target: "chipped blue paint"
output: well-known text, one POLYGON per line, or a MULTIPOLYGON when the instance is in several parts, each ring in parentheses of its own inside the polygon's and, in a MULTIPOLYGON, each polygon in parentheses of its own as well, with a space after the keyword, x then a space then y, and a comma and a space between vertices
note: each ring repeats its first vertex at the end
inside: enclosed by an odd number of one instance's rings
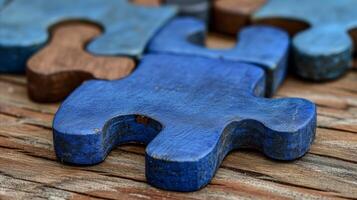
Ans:
POLYGON ((268 99, 262 97, 265 92, 265 73, 261 68, 252 64, 189 56, 165 55, 145 55, 137 70, 124 79, 113 81, 104 81, 96 80, 86 82, 74 91, 61 105, 55 116, 53 124, 54 147, 59 160, 68 163, 84 165, 92 165, 103 161, 110 151, 118 145, 130 142, 137 142, 147 144, 146 153, 146 175, 148 183, 160 188, 177 191, 195 191, 209 183, 223 159, 232 149, 247 148, 258 149, 271 158, 281 160, 291 160, 303 156, 309 149, 315 135, 316 119, 316 109, 314 104, 307 100, 296 98, 268 99))
POLYGON ((353 0, 270 0, 253 16, 253 21, 257 21, 272 18, 289 19, 302 21, 308 23, 311 27, 304 31, 297 34, 293 39, 294 59, 297 74, 303 77, 314 80, 327 80, 337 78, 344 74, 351 65, 352 55, 353 43, 347 32, 352 29, 357 27, 357 1, 353 0))
POLYGON ((284 79, 285 77, 287 66, 287 57, 289 46, 289 39, 288 34, 278 29, 262 26, 254 26, 246 28, 238 35, 239 41, 236 46, 230 49, 219 50, 215 49, 209 49, 204 46, 204 32, 205 26, 203 22, 192 18, 177 18, 168 23, 151 41, 148 48, 148 53, 170 54, 200 56, 225 60, 229 60, 239 62, 245 62, 257 64, 267 71, 267 96, 272 96, 284 79))
POLYGON ((175 15, 176 10, 170 7, 150 8, 132 5, 125 0, 61 0, 57 1, 41 0, 12 0, 0 13, 0 72, 23 72, 28 58, 45 44, 48 39, 48 27, 64 20, 68 20, 75 19, 91 21, 102 26, 104 30, 103 34, 88 44, 87 50, 93 54, 108 55, 123 55, 135 57, 140 57, 148 41, 165 22, 175 15))

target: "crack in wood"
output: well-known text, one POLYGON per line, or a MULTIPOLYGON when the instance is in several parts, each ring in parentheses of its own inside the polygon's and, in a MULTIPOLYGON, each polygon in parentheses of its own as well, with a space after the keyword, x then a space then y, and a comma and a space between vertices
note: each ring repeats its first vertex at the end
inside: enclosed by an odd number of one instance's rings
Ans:
POLYGON ((357 132, 347 130, 339 128, 329 127, 321 125, 317 125, 318 128, 320 128, 324 129, 337 131, 346 132, 354 134, 356 134, 357 132))
POLYGON ((40 182, 27 179, 23 179, 23 178, 16 177, 10 174, 8 174, 2 171, 0 171, 0 175, 6 176, 9 177, 13 179, 29 182, 41 185, 41 187, 45 187, 60 190, 66 192, 72 193, 75 194, 82 195, 88 197, 92 197, 105 200, 112 200, 112 198, 107 198, 96 196, 97 195, 92 195, 81 192, 70 190, 65 189, 56 187, 45 183, 40 182))
MULTIPOLYGON (((299 181, 297 185, 292 179, 285 179, 274 171, 268 171, 253 167, 254 171, 246 170, 247 166, 241 167, 232 165, 234 161, 227 161, 220 167, 229 175, 239 174, 263 184, 271 184, 272 186, 292 188, 286 191, 298 191, 298 195, 305 194, 322 195, 329 198, 340 198, 353 199, 354 193, 353 186, 354 172, 357 162, 347 157, 356 152, 348 138, 352 134, 356 134, 353 124, 355 117, 354 112, 357 107, 357 92, 353 89, 349 89, 348 85, 357 84, 357 68, 338 82, 309 85, 294 79, 288 79, 277 97, 290 97, 298 94, 311 99, 317 99, 318 108, 326 108, 318 113, 318 117, 323 117, 319 123, 318 138, 309 154, 297 163, 291 163, 290 167, 282 168, 293 171, 282 173, 299 173, 299 171, 294 171, 298 167, 303 167, 324 176, 321 180, 328 180, 337 186, 333 187, 327 183, 321 183, 321 187, 315 183, 304 185, 305 181, 299 181), (346 123, 346 128, 334 127, 339 119, 342 124, 337 124, 343 127, 346 123), (346 142, 333 148, 334 142, 346 142), (331 90, 339 90, 340 92, 331 92, 331 90), (331 101, 325 98, 334 97, 331 101), (336 134, 344 137, 339 138, 336 134), (343 184, 344 188, 338 184, 343 184)), ((24 163, 33 164, 37 161, 50 164, 56 162, 52 145, 48 138, 51 130, 52 117, 58 105, 38 105, 24 99, 26 90, 25 80, 23 76, 8 76, 0 75, 0 85, 5 89, 0 92, 0 117, 5 119, 0 128, 0 147, 2 152, 7 151, 20 157, 13 160, 19 159, 22 154, 32 161, 20 161, 24 163), (13 92, 7 92, 6 87, 13 87, 13 92)), ((128 181, 128 187, 132 187, 133 191, 140 193, 140 189, 135 185, 147 182, 143 179, 144 170, 138 178, 131 173, 136 173, 143 168, 138 168, 127 174, 114 170, 113 172, 99 168, 74 167, 68 166, 73 170, 87 174, 91 173, 111 179, 118 180, 117 183, 128 181)), ((136 161, 132 163, 121 163, 132 167, 138 163, 143 164, 145 154, 142 148, 132 148, 124 145, 117 148, 110 157, 117 163, 117 156, 125 155, 121 162, 136 161)), ((240 186, 231 186, 219 177, 203 190, 209 194, 227 189, 227 194, 230 194, 240 186)), ((74 188, 62 189, 63 180, 50 188, 76 195, 86 195, 83 197, 101 198, 102 191, 90 195, 78 191, 74 188)), ((258 163, 270 166, 259 158, 259 161, 252 160, 256 155, 238 154, 245 158, 245 162, 252 162, 252 166, 258 163)), ((261 190, 282 197, 282 194, 259 187, 247 186, 252 188, 253 196, 255 191, 261 190)), ((146 189, 144 194, 150 197, 161 197, 162 191, 157 191, 157 196, 151 193, 152 189, 146 189)), ((122 164, 108 162, 109 166, 116 167, 122 164)), ((118 188, 118 191, 125 191, 130 188, 118 188)), ((231 183, 237 182, 242 183, 232 178, 231 183)), ((109 200, 117 197, 109 195, 109 200)), ((8 165, 10 172, 12 166, 8 165)), ((298 174, 292 174, 296 178, 298 174)), ((6 163, 1 163, 6 167, 6 163)))

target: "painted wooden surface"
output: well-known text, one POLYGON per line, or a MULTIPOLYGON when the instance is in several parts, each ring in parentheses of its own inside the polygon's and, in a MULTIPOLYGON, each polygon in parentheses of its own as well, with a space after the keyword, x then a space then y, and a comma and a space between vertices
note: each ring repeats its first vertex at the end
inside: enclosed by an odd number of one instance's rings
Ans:
POLYGON ((294 24, 298 21, 306 24, 307 29, 300 32, 295 35, 292 43, 294 53, 293 57, 296 71, 302 77, 314 80, 328 80, 340 77, 346 72, 351 65, 352 59, 352 52, 357 40, 357 14, 356 9, 357 5, 357 1, 353 0, 295 0, 288 0, 284 1, 278 0, 269 0, 262 8, 255 13, 252 20, 258 23, 277 25, 288 28, 295 27, 288 24, 292 23, 294 24), (349 36, 347 31, 352 31, 351 35, 354 39, 349 36))
POLYGON ((218 32, 227 34, 236 35, 239 30, 246 26, 251 24, 251 16, 266 3, 266 0, 214 0, 212 8, 212 21, 211 21, 213 29, 218 32))
MULTIPOLYGON (((260 152, 246 150, 234 151, 225 158, 212 181, 208 186, 197 192, 189 193, 167 192, 147 185, 145 181, 144 158, 144 147, 136 145, 127 145, 121 146, 112 151, 104 162, 96 166, 86 167, 63 165, 57 162, 53 148, 51 125, 54 112, 58 109, 58 104, 38 104, 29 100, 26 93, 26 80, 24 76, 0 75, 0 199, 7 199, 21 198, 26 199, 32 198, 45 199, 51 198, 66 199, 168 199, 258 199, 304 199, 340 199, 344 198, 351 199, 357 196, 356 184, 357 158, 357 89, 353 86, 357 84, 357 63, 350 73, 338 80, 326 83, 312 83, 303 81, 294 77, 288 77, 275 97, 291 97, 296 96, 309 99, 317 103, 318 107, 317 129, 315 141, 310 150, 304 157, 293 162, 280 162, 265 158, 260 152)), ((207 45, 215 48, 229 47, 235 45, 234 38, 228 38, 215 34, 210 36, 207 45)))
POLYGON ((0 72, 23 72, 25 68, 25 64, 28 58, 45 44, 48 39, 48 28, 53 25, 64 20, 76 19, 79 20, 86 20, 97 23, 106 31, 88 44, 87 49, 91 53, 99 55, 123 55, 135 57, 140 57, 148 41, 161 26, 169 19, 175 15, 175 9, 167 7, 153 7, 149 8, 141 6, 132 5, 125 0, 107 0, 105 5, 101 0, 80 0, 76 1, 68 0, 55 1, 39 0, 32 0, 30 4, 25 0, 12 0, 0 13, 0 61, 1 65, 0 72), (142 22, 145 18, 145 23, 142 22))
POLYGON ((206 22, 208 22, 210 18, 211 2, 211 0, 162 0, 162 2, 168 5, 172 5, 177 6, 179 10, 179 14, 183 16, 189 16, 197 18, 206 22))
POLYGON ((111 80, 123 78, 131 72, 135 67, 135 63, 133 59, 127 57, 109 56, 94 56, 88 53, 84 49, 86 44, 95 37, 101 34, 101 29, 97 25, 80 22, 71 22, 57 25, 52 31, 51 41, 42 49, 30 58, 27 64, 28 91, 31 98, 36 101, 43 102, 53 102, 62 100, 79 85, 84 81, 90 79, 100 79, 111 80))
POLYGON ((84 165, 92 165, 103 161, 113 148, 119 145, 131 142, 146 143, 146 177, 148 183, 160 188, 176 191, 196 191, 210 182, 225 156, 234 149, 245 148, 258 149, 271 158, 279 160, 292 160, 303 156, 309 149, 315 137, 316 119, 316 109, 314 104, 304 99, 287 98, 271 100, 260 97, 265 94, 265 72, 256 65, 189 56, 167 55, 149 55, 144 56, 136 70, 125 79, 113 81, 101 81, 97 80, 87 81, 75 90, 62 104, 55 116, 53 123, 54 145, 58 159, 65 163, 84 165))
POLYGON ((2 10, 3 9, 8 5, 8 2, 9 4, 11 0, 0 0, 0 13, 2 10))
POLYGON ((196 56, 205 57, 223 60, 228 60, 238 62, 245 62, 257 64, 263 68, 267 74, 267 96, 271 96, 276 90, 285 77, 287 65, 287 56, 289 49, 289 40, 288 35, 284 32, 275 28, 260 26, 255 26, 249 27, 241 31, 238 35, 239 41, 235 47, 227 49, 209 49, 204 46, 205 32, 205 26, 203 22, 192 18, 176 18, 170 22, 157 34, 152 39, 148 47, 148 52, 153 53, 159 53, 196 56))
POLYGON ((160 6, 167 5, 176 7, 178 10, 178 14, 182 16, 188 16, 195 17, 202 20, 206 22, 208 22, 208 21, 210 17, 211 4, 211 0, 131 0, 131 2, 139 5, 152 6, 160 6))
MULTIPOLYGON (((357 128, 356 124, 357 92, 355 88, 350 86, 357 84, 357 67, 338 81, 320 84, 314 83, 308 83, 290 76, 278 92, 277 97, 296 96, 307 98, 314 101, 318 104, 318 128, 316 134, 316 139, 309 153, 302 158, 292 162, 282 162, 266 159, 262 154, 255 151, 235 151, 226 157, 211 183, 198 192, 188 193, 167 192, 147 185, 145 181, 144 158, 144 148, 136 145, 125 145, 113 150, 106 160, 101 164, 91 167, 69 166, 58 163, 53 150, 51 125, 54 112, 57 110, 58 104, 37 104, 30 101, 26 93, 26 80, 24 76, 0 75, 0 150, 0 195, 1 199, 28 198, 48 199, 46 198, 81 199, 183 199, 238 199, 242 198, 251 199, 287 199, 316 199, 321 198, 338 199, 347 198, 351 199, 357 196, 356 184, 357 168, 357 128)), ((215 46, 222 43, 209 42, 215 46)))

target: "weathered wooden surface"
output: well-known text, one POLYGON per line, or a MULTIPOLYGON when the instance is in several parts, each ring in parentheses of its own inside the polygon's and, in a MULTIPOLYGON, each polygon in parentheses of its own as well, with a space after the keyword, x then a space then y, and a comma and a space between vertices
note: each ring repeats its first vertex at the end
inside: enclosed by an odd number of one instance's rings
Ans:
MULTIPOLYGON (((92 167, 80 167, 63 165, 56 161, 53 149, 51 126, 53 115, 59 104, 37 104, 30 101, 27 96, 26 91, 25 78, 21 76, 0 75, 0 199, 26 198, 33 197, 39 199, 53 197, 71 199, 159 199, 163 198, 172 199, 201 199, 205 198, 218 199, 259 198, 263 199, 280 198, 310 199, 325 198, 347 198, 352 199, 357 197, 357 66, 341 79, 333 82, 323 83, 304 82, 294 77, 289 77, 279 91, 277 96, 296 96, 310 99, 318 105, 318 124, 317 137, 309 153, 301 159, 291 162, 277 162, 266 158, 260 153, 253 151, 239 151, 231 153, 224 161, 212 182, 205 188, 195 193, 179 193, 163 191, 152 187, 145 183, 144 168, 144 148, 136 145, 126 145, 118 148, 111 153, 104 163, 92 167)), ((220 47, 231 46, 231 42, 214 35, 214 40, 207 43, 208 46, 220 47)))

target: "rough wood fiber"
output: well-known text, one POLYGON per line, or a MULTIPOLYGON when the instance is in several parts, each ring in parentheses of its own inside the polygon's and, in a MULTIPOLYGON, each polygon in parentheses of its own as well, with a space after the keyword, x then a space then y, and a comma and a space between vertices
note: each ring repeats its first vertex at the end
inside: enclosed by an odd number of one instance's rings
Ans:
MULTIPOLYGON (((122 146, 113 151, 105 161, 97 166, 87 167, 65 166, 58 163, 55 158, 50 127, 53 115, 59 104, 37 104, 30 101, 26 94, 26 79, 22 76, 0 75, 0 152, 0 199, 7 199, 21 198, 26 199, 32 198, 45 199, 49 198, 82 199, 200 199, 206 198, 217 199, 273 199, 353 199, 357 197, 357 88, 357 72, 354 68, 351 72, 337 81, 320 84, 309 82, 305 82, 290 76, 278 92, 277 96, 296 96, 313 100, 318 106, 318 128, 315 142, 310 151, 305 157, 294 162, 283 163, 266 159, 262 154, 252 151, 234 152, 225 159, 212 182, 205 189, 192 193, 180 193, 163 191, 152 187, 145 183, 144 161, 144 147, 133 145, 122 146)), ((228 46, 235 44, 226 39, 217 43, 221 38, 215 34, 215 40, 207 42, 209 47, 228 46)))
POLYGON ((52 32, 52 37, 51 41, 28 61, 27 67, 28 89, 30 97, 35 101, 44 102, 52 102, 62 100, 74 89, 84 81, 92 78, 99 79, 113 80, 121 78, 127 75, 134 69, 135 65, 134 60, 128 57, 110 56, 99 56, 90 54, 85 51, 86 44, 95 37, 101 34, 100 28, 92 24, 80 22, 70 22, 61 24, 55 27, 52 32))

